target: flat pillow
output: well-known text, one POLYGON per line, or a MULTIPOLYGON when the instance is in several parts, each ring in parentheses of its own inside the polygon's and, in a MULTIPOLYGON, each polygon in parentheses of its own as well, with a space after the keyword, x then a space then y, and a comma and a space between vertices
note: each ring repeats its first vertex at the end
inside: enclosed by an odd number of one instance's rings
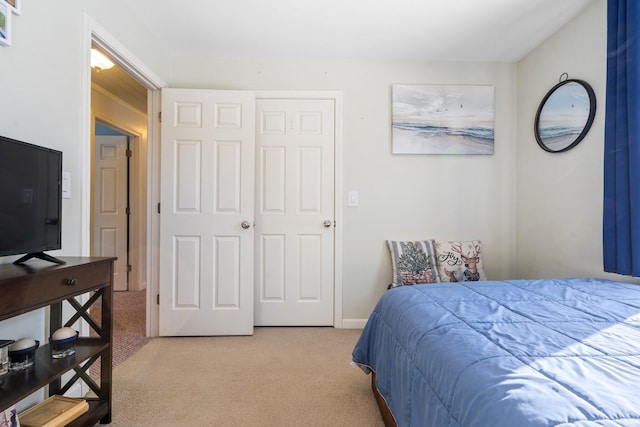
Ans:
POLYGON ((387 241, 391 256, 393 271, 393 279, 391 287, 424 283, 433 283, 439 281, 438 273, 435 267, 435 254, 432 240, 426 240, 424 241, 387 241))
POLYGON ((467 241, 455 241, 435 240, 434 245, 436 257, 436 263, 439 276, 442 282, 454 282, 486 280, 486 275, 484 271, 481 253, 481 243, 479 240, 467 241))

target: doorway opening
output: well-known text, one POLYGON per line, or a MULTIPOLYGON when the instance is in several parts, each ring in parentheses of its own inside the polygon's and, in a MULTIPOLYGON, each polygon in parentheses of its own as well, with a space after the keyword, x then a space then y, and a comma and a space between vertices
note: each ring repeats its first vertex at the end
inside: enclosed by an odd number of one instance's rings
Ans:
MULTIPOLYGON (((149 119, 147 112, 148 89, 141 84, 115 63, 110 69, 91 66, 91 151, 90 197, 91 201, 90 218, 90 255, 95 256, 113 256, 117 258, 114 264, 113 362, 114 366, 125 360, 148 342, 147 323, 147 184, 147 147, 149 119)), ((108 58, 108 54, 101 52, 108 58)))
POLYGON ((132 205, 130 259, 136 257, 140 262, 132 264, 131 276, 140 277, 140 286, 145 290, 146 306, 145 336, 157 336, 157 309, 155 294, 156 273, 150 267, 158 262, 156 253, 153 249, 157 242, 158 219, 154 209, 158 196, 157 182, 159 173, 156 169, 157 154, 152 143, 158 139, 160 123, 157 119, 160 107, 160 89, 168 85, 118 40, 89 15, 85 13, 83 17, 83 60, 81 108, 83 119, 81 154, 82 160, 81 179, 83 183, 81 196, 82 214, 81 224, 82 230, 81 255, 89 255, 91 251, 91 192, 94 124, 97 119, 115 126, 126 134, 132 135, 131 146, 135 156, 130 161, 136 171, 132 175, 131 187, 139 192, 130 198, 132 205), (116 65, 115 69, 123 79, 134 82, 141 95, 139 104, 122 95, 132 88, 124 84, 107 89, 106 84, 98 84, 98 80, 108 76, 106 68, 99 72, 91 67, 91 48, 97 48, 116 65), (112 104, 119 106, 114 111, 122 111, 121 107, 126 106, 124 117, 138 117, 142 110, 144 124, 139 127, 122 125, 120 120, 111 118, 97 110, 98 100, 120 100, 112 104))

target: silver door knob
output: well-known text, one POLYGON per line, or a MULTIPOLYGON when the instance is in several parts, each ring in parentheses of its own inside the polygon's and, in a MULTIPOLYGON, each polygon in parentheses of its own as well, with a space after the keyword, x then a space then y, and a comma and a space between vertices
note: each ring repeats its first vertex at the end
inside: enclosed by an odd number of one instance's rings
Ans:
POLYGON ((324 227, 327 228, 331 227, 332 223, 333 222, 329 220, 325 220, 323 223, 324 227))
POLYGON ((249 229, 251 227, 251 223, 248 221, 244 221, 241 223, 241 227, 244 229, 249 229))

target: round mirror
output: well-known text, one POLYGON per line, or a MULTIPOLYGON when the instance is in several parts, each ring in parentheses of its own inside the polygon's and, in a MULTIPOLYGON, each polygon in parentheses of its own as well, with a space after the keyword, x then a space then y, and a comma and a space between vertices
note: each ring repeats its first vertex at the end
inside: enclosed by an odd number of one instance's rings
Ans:
POLYGON ((555 86, 545 95, 536 113, 534 129, 536 139, 540 147, 546 151, 554 153, 563 152, 575 147, 587 134, 594 120, 596 105, 595 93, 590 85, 586 81, 571 79, 566 79, 555 86))

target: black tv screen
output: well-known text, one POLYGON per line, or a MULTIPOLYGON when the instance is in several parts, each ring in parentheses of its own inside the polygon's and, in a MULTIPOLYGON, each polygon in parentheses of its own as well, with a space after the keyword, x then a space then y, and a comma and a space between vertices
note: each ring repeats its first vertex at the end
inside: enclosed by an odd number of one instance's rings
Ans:
POLYGON ((23 262, 32 257, 42 258, 59 264, 64 262, 46 255, 42 252, 61 248, 61 207, 62 185, 62 152, 0 136, 0 256, 23 254, 28 255, 16 263, 23 262))

